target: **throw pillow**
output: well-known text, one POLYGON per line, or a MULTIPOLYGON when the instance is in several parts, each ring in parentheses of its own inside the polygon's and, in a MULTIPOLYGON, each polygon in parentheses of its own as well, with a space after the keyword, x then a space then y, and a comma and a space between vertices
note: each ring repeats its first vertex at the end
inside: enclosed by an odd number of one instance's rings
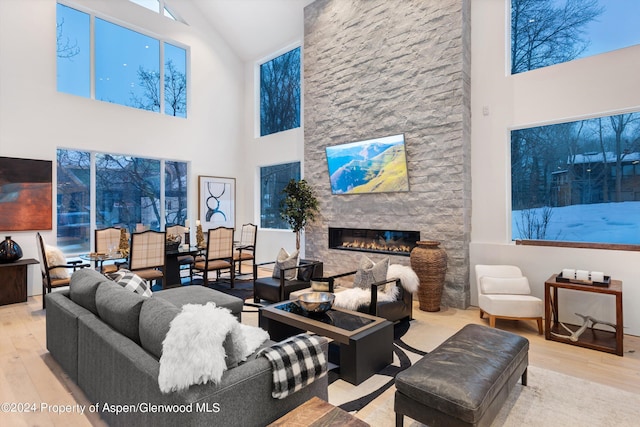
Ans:
POLYGON ((357 287, 365 289, 370 289, 371 285, 377 282, 387 280, 387 272, 389 264, 389 257, 387 257, 377 263, 375 263, 364 255, 361 260, 359 268, 357 269, 354 281, 354 287, 357 287))
MULTIPOLYGON (((47 263, 49 267, 59 265, 66 265, 66 258, 60 249, 56 247, 48 245, 45 245, 45 255, 47 259, 47 263)), ((52 279, 66 279, 70 277, 69 269, 61 267, 59 268, 55 268, 50 270, 49 274, 52 279)))
POLYGON ((298 260, 298 252, 297 250, 290 254, 283 248, 281 248, 277 256, 272 276, 274 278, 280 279, 283 270, 288 268, 292 269, 284 271, 285 276, 285 280, 294 280, 297 274, 295 269, 291 267, 296 267, 298 260))
POLYGON ((269 334, 264 330, 258 327, 247 325, 236 322, 227 335, 223 344, 225 351, 227 369, 233 368, 246 360, 248 356, 256 350, 264 342, 269 339, 269 334))
POLYGON ((297 278, 297 280, 308 282, 312 280, 314 273, 315 268, 316 270, 316 265, 314 264, 306 266, 305 267, 305 262, 301 260, 300 263, 301 266, 298 267, 297 278))
POLYGON ((149 297, 152 295, 152 291, 146 280, 134 273, 126 269, 121 269, 116 272, 111 274, 110 277, 117 283, 123 287, 128 290, 139 294, 145 297, 149 297))

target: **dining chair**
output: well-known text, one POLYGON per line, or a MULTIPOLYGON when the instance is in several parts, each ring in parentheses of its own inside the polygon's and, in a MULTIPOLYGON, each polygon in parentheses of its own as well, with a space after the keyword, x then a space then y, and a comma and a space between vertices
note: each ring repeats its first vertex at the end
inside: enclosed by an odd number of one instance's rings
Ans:
POLYGON ((163 279, 165 267, 165 247, 166 233, 158 231, 149 230, 144 232, 132 233, 131 238, 131 245, 129 259, 129 270, 134 272, 139 276, 149 281, 155 281, 163 279))
MULTIPOLYGON (((166 232, 167 236, 172 235, 180 237, 182 243, 189 243, 188 234, 190 229, 181 225, 174 225, 172 226, 166 227, 166 232)), ((193 277, 193 266, 195 261, 194 256, 190 255, 181 255, 177 257, 178 264, 181 272, 188 270, 190 281, 193 277)))
POLYGON ((233 259, 234 265, 234 269, 237 263, 236 276, 242 275, 242 265, 244 261, 252 261, 251 275, 253 272, 253 266, 255 263, 255 251, 257 235, 257 226, 250 223, 241 225, 241 239, 235 246, 233 259))
POLYGON ((216 280, 220 280, 220 274, 221 270, 230 270, 230 287, 234 288, 235 274, 233 262, 233 237, 234 229, 226 227, 218 227, 213 229, 208 230, 208 236, 206 250, 204 254, 204 260, 196 261, 193 268, 195 272, 199 272, 202 274, 204 287, 208 285, 210 271, 216 271, 216 280))
POLYGON ((80 268, 90 267, 90 265, 79 260, 75 261, 67 261, 62 252, 56 247, 50 246, 45 243, 44 239, 38 231, 36 234, 36 244, 39 254, 42 277, 42 299, 43 309, 46 309, 46 294, 52 292, 53 288, 69 286, 71 277, 69 270, 75 271, 80 268))
MULTIPOLYGON (((109 227, 101 229, 96 229, 94 233, 94 247, 96 253, 100 253, 107 254, 118 250, 119 246, 121 233, 120 228, 114 227, 109 227)), ((98 269, 102 273, 111 273, 118 270, 118 264, 110 264, 104 265, 102 261, 96 261, 98 269)))

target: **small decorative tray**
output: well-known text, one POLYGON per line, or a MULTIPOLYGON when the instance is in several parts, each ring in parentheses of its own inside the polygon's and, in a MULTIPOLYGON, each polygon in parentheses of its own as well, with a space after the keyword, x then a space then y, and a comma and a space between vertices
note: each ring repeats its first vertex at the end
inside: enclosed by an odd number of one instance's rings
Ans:
POLYGON ((602 287, 608 287, 611 282, 611 277, 604 275, 604 282, 599 282, 588 280, 581 280, 573 278, 567 278, 563 277, 562 272, 556 276, 556 282, 567 283, 571 283, 576 284, 593 286, 602 287))

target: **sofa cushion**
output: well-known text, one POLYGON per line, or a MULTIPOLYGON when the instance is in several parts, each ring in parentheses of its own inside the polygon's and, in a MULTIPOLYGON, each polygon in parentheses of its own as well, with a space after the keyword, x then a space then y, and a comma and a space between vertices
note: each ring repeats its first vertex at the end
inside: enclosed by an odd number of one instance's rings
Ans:
POLYGON ((139 327, 139 317, 142 304, 145 298, 138 294, 127 291, 121 286, 111 281, 106 281, 98 286, 96 293, 96 304, 99 316, 106 323, 114 329, 137 343, 140 344, 139 327))
POLYGON ((72 301, 95 314, 98 315, 98 311, 96 305, 96 291, 101 283, 109 282, 110 281, 98 272, 90 268, 77 270, 71 277, 70 284, 70 297, 72 301))
POLYGON ((154 297, 145 299, 140 310, 139 323, 139 333, 141 346, 159 360, 162 353, 162 344, 170 327, 170 323, 180 311, 180 309, 165 299, 154 297))
POLYGON ((229 309, 236 317, 240 318, 244 303, 242 299, 202 286, 183 286, 154 292, 153 296, 163 298, 177 307, 181 308, 186 304, 205 304, 208 302, 215 302, 216 306, 229 309))

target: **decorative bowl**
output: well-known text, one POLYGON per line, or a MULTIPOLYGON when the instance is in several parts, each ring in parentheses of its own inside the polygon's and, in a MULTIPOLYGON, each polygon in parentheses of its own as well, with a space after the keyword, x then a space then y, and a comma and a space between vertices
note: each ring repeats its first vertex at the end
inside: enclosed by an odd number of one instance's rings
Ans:
POLYGON ((332 306, 335 298, 334 294, 327 292, 308 292, 310 293, 305 293, 299 296, 298 303, 301 308, 305 313, 312 314, 322 314, 329 310, 332 306))

